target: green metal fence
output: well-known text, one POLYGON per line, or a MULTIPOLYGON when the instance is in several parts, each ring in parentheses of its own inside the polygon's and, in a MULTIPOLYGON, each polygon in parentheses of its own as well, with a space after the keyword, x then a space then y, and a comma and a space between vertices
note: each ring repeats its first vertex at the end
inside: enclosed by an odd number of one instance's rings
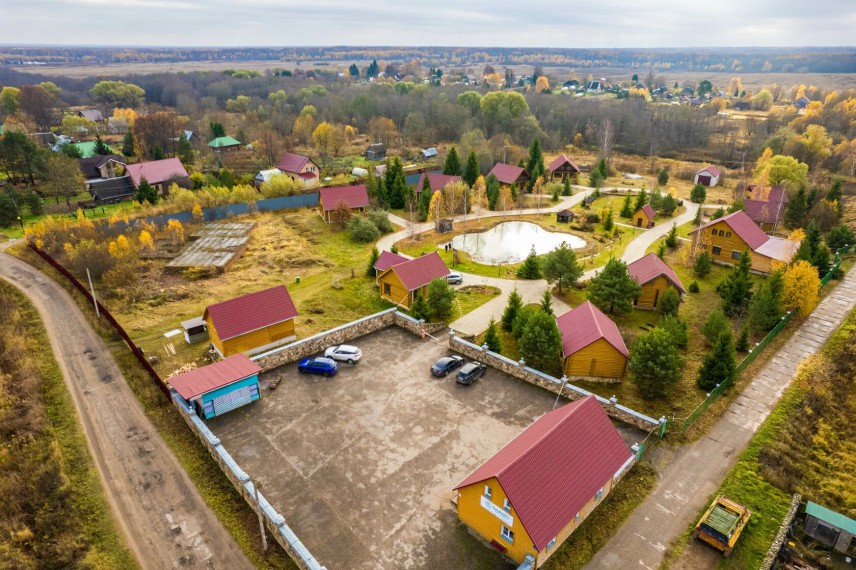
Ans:
POLYGON ((652 449, 658 443, 662 440, 668 428, 669 421, 665 419, 661 419, 660 425, 652 429, 641 443, 637 444, 636 455, 636 462, 640 461, 644 455, 652 449))

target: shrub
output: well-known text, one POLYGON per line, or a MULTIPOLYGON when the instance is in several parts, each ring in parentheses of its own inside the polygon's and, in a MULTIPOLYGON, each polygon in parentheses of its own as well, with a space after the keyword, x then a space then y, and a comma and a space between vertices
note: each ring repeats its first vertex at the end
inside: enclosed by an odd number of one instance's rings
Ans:
POLYGON ((699 293, 700 289, 698 284, 697 281, 692 281, 694 282, 691 282, 688 289, 690 293, 699 293))
POLYGON ((688 330, 688 323, 684 320, 674 315, 666 314, 660 320, 658 326, 667 332, 671 336, 672 340, 676 346, 683 348, 687 346, 689 341, 688 330))
POLYGON ((391 233, 394 229, 392 224, 389 220, 388 213, 382 210, 372 210, 368 212, 368 218, 375 226, 381 234, 391 233))
POLYGON ((694 202, 699 204, 703 204, 706 198, 706 190, 704 186, 700 184, 696 184, 692 189, 690 195, 690 200, 694 202))
POLYGON ((454 290, 443 277, 431 281, 428 286, 427 299, 428 304, 434 316, 441 318, 445 318, 451 315, 453 302, 456 294, 454 290))
POLYGON ((731 330, 731 324, 724 312, 720 309, 716 309, 710 313, 702 328, 702 332, 703 334, 711 345, 715 343, 717 338, 724 332, 731 330))
POLYGON ((365 216, 354 216, 347 225, 347 229, 351 240, 357 242, 366 243, 375 241, 380 237, 380 233, 376 226, 365 216))
POLYGON ((694 271, 695 275, 701 278, 706 277, 710 273, 712 266, 712 262, 710 257, 707 252, 702 252, 697 258, 694 265, 694 271))
POLYGON ((670 287, 662 294, 659 300, 659 308, 664 315, 670 315, 677 316, 679 310, 680 300, 680 296, 674 288, 670 287))

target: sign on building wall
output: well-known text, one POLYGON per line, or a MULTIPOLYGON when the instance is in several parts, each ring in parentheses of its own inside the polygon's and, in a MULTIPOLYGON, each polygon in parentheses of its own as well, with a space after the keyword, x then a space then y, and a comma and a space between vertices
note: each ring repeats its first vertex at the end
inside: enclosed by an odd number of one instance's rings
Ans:
POLYGON ((492 502, 485 496, 481 496, 480 499, 481 506, 502 521, 509 528, 513 526, 514 522, 514 518, 503 509, 492 502))

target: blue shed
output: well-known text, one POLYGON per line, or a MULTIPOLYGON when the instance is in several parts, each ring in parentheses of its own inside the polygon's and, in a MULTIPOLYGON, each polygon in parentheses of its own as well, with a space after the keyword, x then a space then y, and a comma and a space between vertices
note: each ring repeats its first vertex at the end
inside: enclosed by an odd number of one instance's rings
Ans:
POLYGON ((260 398, 259 381, 260 367, 243 354, 236 354, 221 361, 180 374, 167 380, 187 404, 192 407, 201 418, 207 419, 224 414, 260 398))

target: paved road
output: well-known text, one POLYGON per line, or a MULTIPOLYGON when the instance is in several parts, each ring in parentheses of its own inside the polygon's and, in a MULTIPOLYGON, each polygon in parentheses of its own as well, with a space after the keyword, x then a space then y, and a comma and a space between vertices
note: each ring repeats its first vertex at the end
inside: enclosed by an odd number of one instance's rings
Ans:
POLYGON ((204 501, 183 469, 150 422, 125 381, 110 352, 90 326, 71 296, 55 282, 31 266, 3 251, 8 244, 0 246, 0 277, 10 282, 26 294, 36 307, 45 324, 53 351, 75 404, 108 501, 128 544, 144 569, 187 568, 239 569, 252 567, 236 543, 204 501))
MULTIPOLYGON (((719 486, 761 424, 770 413, 793 378, 799 364, 806 356, 816 353, 856 304, 856 269, 851 269, 794 334, 774 355, 734 401, 706 436, 692 444, 679 449, 671 462, 661 473, 657 488, 631 515, 626 522, 585 568, 592 569, 608 569, 657 568, 668 546, 683 533, 705 505, 708 498, 719 486)), ((676 568, 690 568, 699 567, 679 560, 676 568)))

